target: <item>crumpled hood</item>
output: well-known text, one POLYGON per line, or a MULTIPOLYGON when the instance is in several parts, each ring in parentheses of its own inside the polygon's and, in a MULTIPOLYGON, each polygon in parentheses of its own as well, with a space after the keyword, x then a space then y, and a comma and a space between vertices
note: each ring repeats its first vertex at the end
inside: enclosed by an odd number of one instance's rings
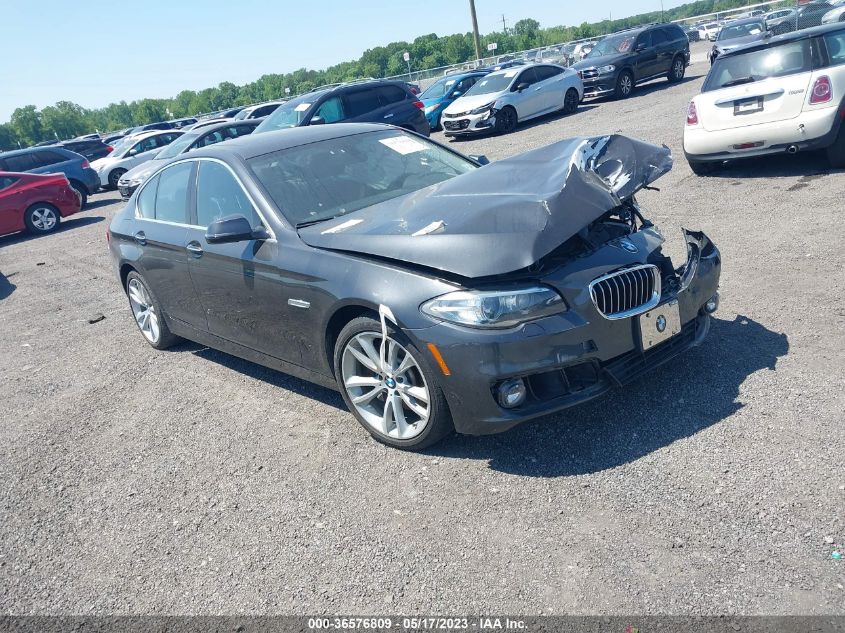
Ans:
POLYGON ((497 275, 525 268, 554 250, 578 231, 672 169, 671 150, 618 135, 568 139, 500 161, 396 199, 383 202, 336 219, 297 229, 301 239, 309 246, 372 255, 438 269, 469 278, 497 275))
POLYGON ((465 96, 460 97, 451 103, 444 111, 444 113, 451 114, 457 114, 467 112, 471 110, 485 105, 496 100, 503 92, 497 92, 484 94, 465 96))

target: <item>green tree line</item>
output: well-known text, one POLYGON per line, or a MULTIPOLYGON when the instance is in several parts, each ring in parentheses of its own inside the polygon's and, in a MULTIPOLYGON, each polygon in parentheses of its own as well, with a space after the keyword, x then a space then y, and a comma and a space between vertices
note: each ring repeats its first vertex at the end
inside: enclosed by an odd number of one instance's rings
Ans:
MULTIPOLYGON (((465 62, 476 59, 472 34, 468 32, 439 37, 433 33, 418 37, 412 42, 396 42, 366 50, 358 60, 340 63, 323 70, 300 69, 286 74, 268 74, 242 86, 227 82, 198 91, 184 90, 172 98, 158 99, 147 98, 129 102, 112 103, 102 108, 88 109, 66 100, 39 110, 33 105, 20 106, 13 113, 9 122, 0 125, 0 151, 28 146, 45 140, 72 138, 83 134, 116 130, 152 122, 189 116, 236 106, 276 99, 305 92, 319 85, 363 78, 400 75, 408 71, 402 53, 410 52, 412 70, 416 71, 465 62)), ((629 17, 571 26, 542 27, 535 19, 522 19, 506 32, 492 32, 481 37, 482 50, 486 53, 488 43, 497 42, 497 55, 601 35, 645 23, 671 20, 744 6, 748 0, 698 0, 662 12, 658 11, 629 17)))

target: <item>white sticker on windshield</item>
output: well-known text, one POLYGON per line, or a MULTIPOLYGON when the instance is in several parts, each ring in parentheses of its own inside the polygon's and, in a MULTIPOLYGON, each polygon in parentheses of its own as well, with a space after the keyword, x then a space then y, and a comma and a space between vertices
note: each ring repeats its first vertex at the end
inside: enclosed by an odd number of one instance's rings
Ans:
POLYGON ((379 140, 379 142, 399 153, 405 155, 426 149, 426 146, 422 143, 408 136, 395 136, 379 140))
POLYGON ((517 73, 519 71, 515 70, 510 70, 512 71, 508 71, 505 73, 505 77, 514 77, 517 73))
POLYGON ((295 111, 304 111, 308 109, 311 105, 310 103, 301 103, 295 107, 295 111))

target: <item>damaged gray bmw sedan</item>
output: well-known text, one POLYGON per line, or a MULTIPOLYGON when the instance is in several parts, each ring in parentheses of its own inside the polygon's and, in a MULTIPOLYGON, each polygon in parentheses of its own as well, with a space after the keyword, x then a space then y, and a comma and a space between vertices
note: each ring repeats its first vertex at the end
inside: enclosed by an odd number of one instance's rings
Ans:
POLYGON ((137 190, 109 227, 110 250, 138 328, 152 347, 163 349, 185 338, 340 391, 355 417, 377 440, 398 448, 421 450, 452 432, 483 434, 503 431, 520 422, 580 403, 632 380, 702 341, 718 303, 720 252, 702 232, 684 230, 688 261, 677 267, 661 250, 663 235, 641 212, 634 195, 671 169, 670 150, 619 136, 569 139, 485 166, 436 143, 391 126, 337 123, 254 135, 198 150, 163 166, 137 190))

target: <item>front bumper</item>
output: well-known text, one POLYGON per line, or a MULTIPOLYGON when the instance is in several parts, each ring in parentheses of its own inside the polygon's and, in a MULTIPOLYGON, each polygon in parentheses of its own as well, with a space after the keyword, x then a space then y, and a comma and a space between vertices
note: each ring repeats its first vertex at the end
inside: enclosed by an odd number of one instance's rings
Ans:
POLYGON ((493 131, 495 127, 495 115, 492 110, 481 114, 467 114, 457 117, 451 117, 444 113, 441 118, 441 123, 443 127, 444 133, 446 137, 464 135, 481 134, 493 131))
POLYGON ((721 264, 719 251, 703 233, 686 232, 690 257, 679 277, 684 280, 683 290, 664 293, 660 305, 677 299, 682 327, 680 333, 646 351, 641 351, 637 317, 613 320, 602 317, 584 292, 579 305, 570 305, 570 311, 531 322, 510 330, 471 330, 444 323, 429 328, 406 331, 420 349, 427 349, 429 342, 436 345, 450 371, 449 375, 439 375, 439 381, 448 402, 456 429, 461 433, 477 435, 504 431, 523 421, 549 414, 595 398, 613 387, 626 384, 701 342, 709 330, 709 318, 704 309, 705 303, 717 293, 721 264), (501 408, 495 397, 496 386, 504 380, 518 377, 524 379, 529 395, 522 405, 512 409, 501 408))
POLYGON ((123 200, 128 200, 140 184, 131 185, 122 180, 118 182, 118 190, 123 200))
POLYGON ((582 74, 582 80, 584 88, 584 98, 594 98, 609 95, 615 92, 618 74, 617 72, 608 73, 589 77, 588 71, 583 74, 588 74, 585 78, 582 74))
POLYGON ((684 152, 688 160, 703 162, 720 162, 728 160, 782 153, 792 146, 801 151, 821 149, 828 147, 835 141, 841 122, 840 109, 834 104, 827 107, 802 112, 798 117, 785 121, 779 121, 722 130, 709 131, 701 127, 685 127, 683 141, 684 152), (763 143, 759 146, 746 149, 737 149, 733 146, 748 143, 763 143))

